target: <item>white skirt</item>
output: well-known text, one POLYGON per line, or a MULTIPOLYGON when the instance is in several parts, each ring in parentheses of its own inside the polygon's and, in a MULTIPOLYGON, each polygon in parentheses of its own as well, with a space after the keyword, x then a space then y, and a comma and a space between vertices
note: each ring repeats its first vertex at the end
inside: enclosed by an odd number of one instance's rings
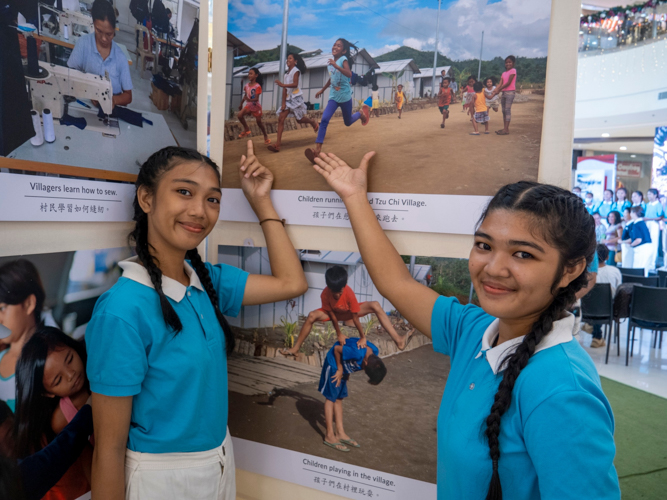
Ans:
POLYGON ((227 436, 220 447, 208 451, 185 453, 167 453, 161 454, 143 453, 126 450, 125 471, 125 482, 126 500, 236 500, 235 464, 231 437, 227 429, 227 436))

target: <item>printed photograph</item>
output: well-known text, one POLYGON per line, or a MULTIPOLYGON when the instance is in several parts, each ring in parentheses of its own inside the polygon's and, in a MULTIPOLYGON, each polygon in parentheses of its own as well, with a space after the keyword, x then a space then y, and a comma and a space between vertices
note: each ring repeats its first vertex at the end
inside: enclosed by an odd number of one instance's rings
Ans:
POLYGON ((111 2, 104 0, 87 1, 66 0, 55 2, 9 2, 9 8, 0 19, 0 42, 3 52, 2 68, 3 74, 0 114, 0 173, 36 172, 116 181, 133 182, 142 163, 154 152, 166 146, 196 147, 198 19, 198 4, 171 0, 138 1, 118 0, 111 2))
POLYGON ((522 179, 537 179, 543 115, 551 0, 502 0, 446 0, 440 3, 415 0, 388 3, 372 0, 342 2, 291 0, 287 23, 283 24, 283 1, 235 0, 230 3, 228 30, 236 41, 227 52, 234 57, 228 69, 223 179, 224 188, 239 188, 235 167, 249 137, 253 140, 257 157, 275 174, 275 190, 329 191, 325 182, 310 166, 318 152, 333 152, 355 167, 367 151, 378 153, 369 172, 369 192, 457 195, 491 195, 502 185, 522 179))
MULTIPOLYGON (((305 294, 293 300, 261 306, 244 306, 237 318, 228 318, 237 340, 235 352, 229 359, 229 428, 234 437, 317 456, 431 483, 436 483, 436 425, 439 403, 449 370, 449 358, 434 352, 430 339, 411 326, 376 289, 358 253, 321 250, 298 250, 309 286, 305 294)), ((467 260, 404 256, 405 263, 416 280, 443 294, 457 296, 462 303, 477 300, 471 289, 467 260)), ((266 248, 219 246, 218 262, 236 266, 252 273, 270 273, 266 248)))

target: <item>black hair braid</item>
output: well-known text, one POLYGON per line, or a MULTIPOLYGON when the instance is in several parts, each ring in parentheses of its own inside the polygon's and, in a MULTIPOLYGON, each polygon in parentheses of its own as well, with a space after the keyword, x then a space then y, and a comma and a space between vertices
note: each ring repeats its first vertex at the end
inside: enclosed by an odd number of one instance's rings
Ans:
POLYGON ((226 347, 226 351, 228 355, 233 352, 235 345, 235 338, 226 319, 220 310, 218 304, 218 297, 217 292, 213 284, 209 273, 196 248, 186 252, 186 258, 190 260, 192 265, 204 288, 214 308, 216 316, 225 336, 226 347))
POLYGON ((136 253, 149 275, 155 290, 158 294, 164 321, 175 333, 179 333, 182 329, 182 324, 178 315, 164 293, 162 287, 162 272, 156 263, 154 257, 150 254, 149 245, 147 238, 147 215, 142 212, 142 216, 137 222, 135 229, 131 234, 132 239, 136 242, 136 253))
POLYGON ((558 249, 561 256, 555 279, 552 285, 553 301, 532 326, 530 331, 512 354, 508 355, 500 364, 504 371, 489 414, 485 421, 486 426, 485 433, 488 441, 490 457, 492 461, 492 475, 486 500, 502 500, 502 490, 498 468, 500 453, 499 441, 501 418, 511 405, 513 388, 521 372, 540 343, 552 330, 554 322, 560 319, 566 310, 576 299, 576 293, 587 285, 589 273, 583 272, 565 287, 556 289, 566 267, 573 265, 585 258, 587 265, 592 262, 596 246, 594 223, 592 218, 586 210, 582 200, 575 195, 557 187, 528 182, 519 182, 502 188, 493 198, 482 217, 481 221, 492 211, 500 209, 519 211, 534 217, 542 224, 541 228, 547 241, 558 249))

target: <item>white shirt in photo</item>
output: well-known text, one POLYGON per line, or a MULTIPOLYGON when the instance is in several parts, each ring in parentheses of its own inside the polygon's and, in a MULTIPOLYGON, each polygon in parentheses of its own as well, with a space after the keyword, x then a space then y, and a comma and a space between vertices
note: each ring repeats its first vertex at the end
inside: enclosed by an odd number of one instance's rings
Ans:
MULTIPOLYGON (((295 65, 289 72, 285 74, 284 78, 284 82, 286 85, 290 85, 294 83, 295 74, 299 73, 300 75, 300 71, 295 65)), ((298 85, 296 88, 287 89, 288 91, 287 96, 287 100, 291 100, 293 97, 302 96, 303 94, 298 85)))

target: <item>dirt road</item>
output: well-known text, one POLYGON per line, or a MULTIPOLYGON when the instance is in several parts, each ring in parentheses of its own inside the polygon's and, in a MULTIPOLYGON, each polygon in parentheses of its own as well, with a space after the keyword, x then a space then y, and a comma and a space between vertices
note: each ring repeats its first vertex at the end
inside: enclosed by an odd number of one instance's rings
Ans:
POLYGON ((304 384, 288 389, 279 390, 272 396, 244 396, 233 392, 229 393, 229 426, 233 436, 419 480, 435 483, 437 456, 436 423, 440 402, 449 370, 449 358, 434 352, 430 345, 384 359, 389 373, 379 386, 368 385, 366 375, 362 372, 354 373, 348 382, 349 397, 344 401, 344 420, 346 432, 363 446, 348 453, 339 452, 322 444, 325 429, 324 410, 324 398, 317 390, 317 384, 304 384))
MULTIPOLYGON (((357 123, 345 128, 342 118, 334 118, 329 126, 323 150, 335 153, 355 168, 365 153, 372 150, 377 152, 369 173, 369 192, 398 193, 477 195, 492 195, 504 184, 521 180, 537 180, 544 97, 531 95, 528 102, 514 104, 509 136, 498 136, 493 131, 502 128, 502 113, 490 111, 490 135, 470 136, 473 129, 468 116, 461 112, 461 103, 453 104, 444 130, 440 128, 441 118, 437 107, 406 112, 400 121, 395 113, 371 119, 367 127, 357 123)), ((257 156, 275 175, 274 189, 331 191, 325 181, 313 169, 303 153, 304 149, 314 146, 316 134, 309 128, 284 132, 281 152, 277 154, 268 152, 261 136, 253 138, 257 156)), ((224 142, 223 186, 227 188, 240 187, 238 176, 238 160, 245 151, 245 140, 224 142)), ((270 139, 275 143, 276 135, 270 134, 270 139)))

